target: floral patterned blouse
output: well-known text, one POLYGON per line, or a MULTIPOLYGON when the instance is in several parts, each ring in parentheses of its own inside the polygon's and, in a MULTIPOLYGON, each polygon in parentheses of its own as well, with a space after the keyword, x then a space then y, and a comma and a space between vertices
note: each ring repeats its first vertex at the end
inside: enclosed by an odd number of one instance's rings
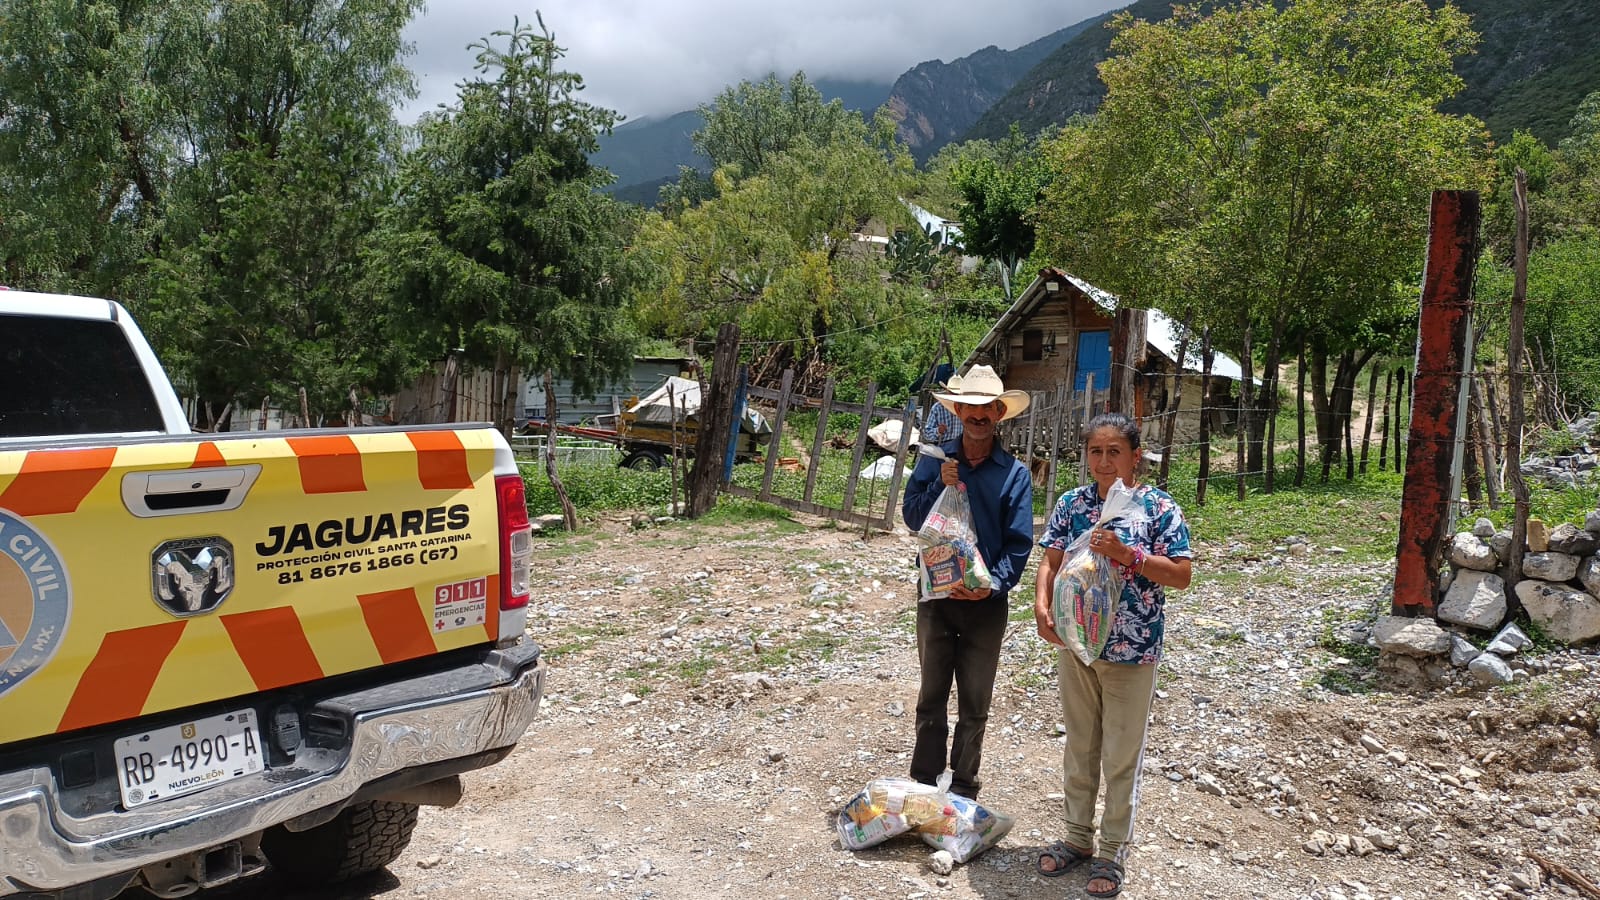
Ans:
MULTIPOLYGON (((1164 587, 1141 576, 1124 585, 1109 638, 1100 658, 1112 663, 1154 664, 1160 662, 1164 633, 1164 587)), ((1147 554, 1176 558, 1192 558, 1189 529, 1180 508, 1168 493, 1143 483, 1134 489, 1136 499, 1142 502, 1147 520, 1130 526, 1120 520, 1110 524, 1124 544, 1142 547, 1147 554)), ((1099 516, 1103 502, 1094 483, 1063 493, 1052 513, 1038 546, 1065 551, 1073 540, 1092 528, 1099 516)))

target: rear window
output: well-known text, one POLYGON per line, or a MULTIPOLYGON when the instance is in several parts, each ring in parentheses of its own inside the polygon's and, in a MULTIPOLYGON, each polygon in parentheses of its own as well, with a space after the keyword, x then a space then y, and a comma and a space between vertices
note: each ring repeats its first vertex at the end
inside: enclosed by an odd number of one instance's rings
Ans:
POLYGON ((159 409, 144 372, 123 333, 114 322, 10 315, 0 315, 0 438, 164 430, 159 409))

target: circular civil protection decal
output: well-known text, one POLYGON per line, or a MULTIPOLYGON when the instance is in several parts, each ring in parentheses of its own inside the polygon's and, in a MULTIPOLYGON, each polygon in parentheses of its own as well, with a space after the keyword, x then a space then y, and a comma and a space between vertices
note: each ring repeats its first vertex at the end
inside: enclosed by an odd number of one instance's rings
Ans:
POLYGON ((0 509, 0 696, 29 677, 53 656, 63 639, 70 612, 70 583, 61 556, 45 537, 23 519, 4 509, 0 509))

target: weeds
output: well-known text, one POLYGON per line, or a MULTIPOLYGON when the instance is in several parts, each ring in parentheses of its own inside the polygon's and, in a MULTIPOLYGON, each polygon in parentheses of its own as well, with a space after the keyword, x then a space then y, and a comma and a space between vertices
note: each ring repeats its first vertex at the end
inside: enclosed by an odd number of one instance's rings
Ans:
POLYGON ((1332 692, 1343 694, 1368 693, 1373 689, 1371 675, 1378 657, 1378 649, 1364 642, 1358 643, 1348 639, 1340 632, 1343 626, 1367 620, 1368 614, 1361 610, 1330 608, 1322 611, 1317 646, 1336 656, 1312 682, 1332 692))

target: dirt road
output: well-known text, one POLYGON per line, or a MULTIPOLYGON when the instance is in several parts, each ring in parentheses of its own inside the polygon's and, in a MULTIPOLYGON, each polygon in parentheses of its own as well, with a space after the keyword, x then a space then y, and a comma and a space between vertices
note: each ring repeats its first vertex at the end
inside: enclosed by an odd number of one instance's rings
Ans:
MULTIPOLYGON (((424 811, 414 841, 388 873, 338 890, 295 891, 269 875, 207 897, 288 900, 424 897, 833 898, 1048 898, 1082 895, 1083 875, 1047 880, 1034 873, 1035 849, 1060 834, 1060 752, 1053 655, 1034 633, 1026 603, 1016 602, 985 748, 983 802, 1018 821, 999 847, 942 878, 929 869, 929 848, 909 836, 861 853, 839 848, 833 815, 869 778, 906 771, 916 682, 910 537, 783 522, 721 527, 678 522, 639 530, 620 520, 589 533, 543 540, 531 633, 546 647, 552 670, 542 715, 509 761, 467 778, 467 796, 456 809, 424 811)), ((1461 685, 1423 694, 1386 691, 1365 660, 1346 655, 1385 598, 1389 565, 1353 563, 1329 548, 1222 547, 1201 542, 1194 587, 1169 599, 1169 636, 1142 786, 1138 846, 1129 865, 1126 897, 1417 898, 1579 895, 1559 881, 1543 881, 1528 849, 1600 878, 1600 739, 1595 735, 1600 656, 1569 653, 1542 658, 1533 679, 1495 692, 1461 685)))

